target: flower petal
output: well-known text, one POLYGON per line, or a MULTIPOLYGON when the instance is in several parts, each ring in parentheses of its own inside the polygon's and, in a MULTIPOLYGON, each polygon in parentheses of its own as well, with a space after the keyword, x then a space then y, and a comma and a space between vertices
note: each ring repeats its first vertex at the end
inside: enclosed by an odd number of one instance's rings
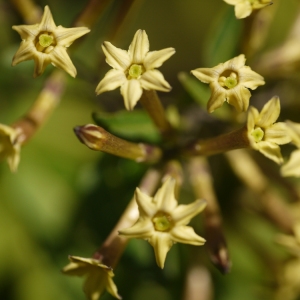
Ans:
POLYGON ((146 55, 143 63, 146 70, 157 68, 159 67, 168 59, 174 54, 175 54, 175 49, 173 48, 167 48, 157 51, 152 51, 147 53, 146 55))
POLYGON ((37 24, 35 25, 24 25, 12 26, 12 29, 17 31, 20 35, 22 40, 32 41, 35 39, 39 32, 39 25, 37 24))
POLYGON ((214 68, 199 68, 191 71, 192 74, 203 83, 210 83, 216 81, 223 70, 223 67, 221 71, 221 69, 216 69, 216 67, 214 68))
POLYGON ((282 164, 283 160, 282 156, 281 155, 280 147, 277 144, 266 141, 262 141, 258 143, 257 142, 258 151, 260 151, 263 155, 272 160, 278 164, 282 164))
POLYGON ((122 49, 118 48, 114 46, 109 42, 103 42, 102 47, 103 51, 106 57, 106 62, 112 67, 118 70, 122 70, 124 71, 130 66, 131 62, 128 52, 122 49))
POLYGON ((14 56, 12 62, 12 66, 14 66, 20 63, 20 62, 32 59, 35 54, 35 52, 37 52, 35 47, 33 43, 25 41, 22 41, 20 45, 20 47, 14 56))
POLYGON ((255 90, 257 87, 265 84, 264 78, 262 76, 255 72, 251 70, 251 68, 247 66, 245 66, 239 70, 239 83, 246 87, 247 88, 251 88, 249 89, 255 90))
POLYGON ((259 115, 259 117, 256 122, 256 125, 260 127, 266 128, 272 124, 278 119, 280 112, 280 101, 278 97, 276 96, 275 96, 266 103, 261 111, 259 115))
POLYGON ((55 24, 50 10, 48 4, 46 7, 45 5, 43 16, 41 21, 39 25, 39 31, 54 32, 56 28, 56 24, 55 24))
MULTIPOLYGON (((246 60, 245 56, 244 54, 240 54, 240 55, 233 58, 226 62, 226 63, 223 65, 228 64, 228 67, 227 66, 226 69, 228 68, 229 70, 234 70, 238 71, 240 68, 244 67, 246 60)), ((225 66, 223 67, 225 68, 225 66)))
POLYGON ((108 277, 106 288, 106 289, 108 292, 109 293, 113 296, 118 299, 122 299, 122 298, 118 293, 117 287, 113 281, 112 277, 108 277))
POLYGON ((132 227, 120 230, 119 229, 119 234, 125 236, 129 238, 133 238, 148 239, 155 233, 154 229, 153 224, 150 218, 140 218, 132 227))
POLYGON ((72 77, 76 77, 77 72, 75 67, 72 62, 67 52, 65 47, 57 45, 49 54, 49 58, 50 58, 52 64, 57 67, 62 69, 72 76, 72 77))
POLYGON ((57 44, 65 47, 69 47, 75 40, 82 36, 86 34, 91 30, 86 27, 79 27, 69 28, 65 28, 61 26, 58 26, 55 31, 54 33, 57 44))
POLYGON ((176 242, 187 244, 196 245, 202 245, 204 244, 206 240, 195 233, 194 229, 192 227, 188 226, 176 226, 171 230, 170 234, 173 240, 176 242))
POLYGON ((130 79, 132 80, 127 80, 121 87, 121 93, 124 99, 124 103, 127 110, 133 110, 133 109, 137 102, 141 97, 143 91, 139 81, 135 79, 130 79))
POLYGON ((287 120, 286 123, 287 127, 287 131, 290 137, 291 137, 292 143, 296 145, 299 149, 300 147, 300 124, 287 120))
POLYGON ((226 90, 221 87, 220 86, 217 82, 212 82, 210 85, 210 86, 212 93, 210 98, 207 104, 207 109, 209 113, 211 113, 216 109, 222 106, 223 104, 226 100, 227 95, 226 90))
POLYGON ((249 100, 251 96, 251 94, 249 90, 243 86, 241 85, 239 85, 234 88, 228 90, 227 93, 227 102, 235 107, 238 112, 246 111, 248 108, 249 104, 249 100))
POLYGON ((250 3, 251 2, 245 1, 240 3, 239 3, 235 5, 235 15, 237 19, 240 19, 248 17, 252 12, 252 7, 250 3))
POLYGON ((288 135, 287 128, 286 124, 283 122, 278 122, 274 124, 265 129, 264 140, 266 141, 275 143, 279 145, 286 144, 290 142, 291 142, 291 137, 288 135))
POLYGON ((160 232, 157 232, 149 239, 149 243, 153 246, 157 263, 159 267, 163 269, 166 257, 167 254, 171 247, 172 247, 173 243, 170 237, 169 233, 160 232))
POLYGON ((257 109, 255 107, 251 106, 248 111, 247 120, 247 130, 249 135, 254 128, 256 123, 257 118, 259 117, 259 113, 257 109))
POLYGON ((197 200, 192 203, 187 205, 180 205, 175 208, 172 213, 172 220, 176 223, 176 227, 178 225, 185 225, 189 223, 191 219, 199 213, 206 207, 207 203, 205 200, 197 200))
POLYGON ((149 50, 149 40, 145 30, 138 30, 135 34, 133 39, 129 47, 128 53, 131 61, 132 63, 141 64, 142 64, 146 55, 149 50))
POLYGON ((40 76, 44 71, 47 66, 51 63, 51 59, 49 55, 41 52, 35 51, 34 55, 33 59, 34 58, 35 63, 34 68, 34 72, 33 76, 34 78, 40 76))
POLYGON ((293 151, 287 163, 284 164, 281 168, 281 172, 282 176, 286 176, 284 177, 291 176, 300 177, 300 150, 297 150, 293 151))
POLYGON ((165 92, 169 92, 171 90, 171 86, 169 84, 164 78, 163 74, 159 71, 155 69, 156 70, 149 70, 142 74, 142 75, 139 80, 142 87, 143 88, 147 90, 156 90, 165 92))
POLYGON ((171 177, 168 177, 166 181, 163 183, 162 187, 158 190, 153 199, 153 201, 156 205, 158 211, 159 210, 172 214, 173 210, 177 207, 178 204, 176 198, 175 200, 174 189, 175 191, 176 180, 171 177))
POLYGON ((154 216, 157 211, 156 206, 156 205, 152 203, 152 200, 153 198, 144 193, 138 188, 136 188, 135 195, 135 200, 137 203, 141 217, 145 217, 147 216, 151 218, 154 216))
POLYGON ((105 76, 99 83, 96 88, 96 94, 98 95, 104 92, 113 90, 124 84, 127 80, 125 75, 123 71, 118 70, 114 69, 112 69, 108 71, 105 76))

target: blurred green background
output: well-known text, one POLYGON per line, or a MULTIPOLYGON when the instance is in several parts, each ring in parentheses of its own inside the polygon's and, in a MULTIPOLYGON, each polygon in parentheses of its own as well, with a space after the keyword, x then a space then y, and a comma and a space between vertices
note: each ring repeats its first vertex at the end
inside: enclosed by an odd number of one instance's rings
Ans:
MULTIPOLYGON (((22 150, 19 168, 17 174, 11 174, 6 163, 0 164, 0 300, 63 300, 68 299, 79 300, 85 298, 81 288, 83 279, 64 276, 59 272, 68 262, 68 254, 88 257, 99 247, 115 224, 132 195, 147 166, 90 150, 78 141, 72 130, 74 126, 93 122, 91 112, 112 111, 123 109, 123 101, 118 90, 95 97, 94 91, 99 81, 110 68, 104 63, 101 43, 105 40, 121 1, 115 0, 109 6, 90 33, 71 56, 79 74, 76 79, 70 77, 61 103, 47 123, 22 150)), ((253 196, 242 185, 229 168, 222 155, 210 158, 215 178, 215 185, 225 220, 225 231, 233 264, 232 271, 224 277, 210 263, 205 247, 175 245, 169 253, 164 270, 160 270, 156 265, 152 248, 145 241, 131 240, 115 272, 115 281, 123 298, 132 300, 149 299, 173 300, 182 299, 186 269, 194 259, 206 265, 211 272, 214 288, 214 300, 235 300, 272 299, 276 264, 285 254, 272 242, 277 229, 261 217, 243 208, 243 203, 253 196)), ((149 37, 151 50, 158 50, 168 47, 174 47, 177 53, 160 68, 173 88, 170 93, 160 93, 163 104, 174 104, 184 109, 197 107, 196 103, 183 88, 177 77, 179 72, 186 72, 199 67, 211 67, 240 53, 239 43, 244 34, 245 21, 234 18, 233 7, 220 0, 203 0, 143 1, 137 0, 134 8, 122 26, 113 42, 117 47, 127 49, 137 29, 145 29, 149 37)), ((10 27, 24 23, 11 2, 1 0, 0 8, 0 123, 10 124, 27 111, 37 96, 53 67, 49 66, 41 77, 32 79, 33 61, 25 62, 11 68, 11 60, 20 43, 20 36, 10 27)), ((275 16, 262 50, 269 49, 282 43, 297 13, 298 0, 274 1, 274 5, 266 9, 274 10, 275 16)), ((57 25, 68 26, 84 7, 88 1, 35 1, 42 7, 49 5, 57 25)), ((262 89, 267 97, 273 92, 286 99, 286 105, 298 101, 299 84, 285 80, 279 81, 273 80, 269 86, 262 89)), ((185 186, 182 194, 192 201, 194 196, 185 186)), ((107 292, 102 299, 113 299, 107 292)), ((262 96, 257 97, 253 101, 259 103, 262 96)), ((207 126, 212 126, 212 121, 207 121, 207 126)))

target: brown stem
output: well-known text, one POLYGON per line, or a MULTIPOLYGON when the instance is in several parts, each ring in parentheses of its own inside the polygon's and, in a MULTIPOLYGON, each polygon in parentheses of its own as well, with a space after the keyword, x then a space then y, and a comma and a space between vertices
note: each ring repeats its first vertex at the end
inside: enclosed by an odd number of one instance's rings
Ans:
POLYGON ((207 245, 211 260, 220 271, 224 274, 229 272, 231 266, 225 237, 223 233, 222 222, 222 218, 218 202, 213 187, 213 180, 208 163, 205 158, 198 157, 192 159, 189 164, 190 180, 197 198, 203 198, 207 201, 207 205, 204 211, 204 224, 206 232, 207 245))
POLYGON ((247 130, 246 126, 232 132, 215 137, 210 139, 202 140, 197 141, 183 150, 183 154, 190 156, 199 155, 208 156, 236 149, 242 148, 246 148, 250 146, 249 140, 247 136, 247 130))
POLYGON ((18 11, 26 24, 34 24, 40 22, 42 15, 42 9, 31 0, 11 0, 12 3, 18 11))
MULTIPOLYGON (((138 218, 139 214, 137 205, 135 200, 132 199, 122 215, 114 228, 99 249, 94 253, 93 258, 100 260, 104 264, 108 266, 115 267, 126 246, 128 242, 128 238, 118 235, 119 230, 130 227, 134 224, 138 218)), ((139 187, 143 192, 149 195, 153 194, 155 190, 160 179, 161 174, 156 170, 150 169, 145 175, 140 184, 139 187)))
POLYGON ((13 128, 20 129, 21 133, 19 140, 20 143, 23 144, 29 140, 39 128, 43 125, 57 105, 59 104, 62 94, 64 90, 65 82, 65 74, 59 70, 55 70, 46 81, 44 87, 36 100, 33 105, 25 115, 15 122, 12 126, 13 128))

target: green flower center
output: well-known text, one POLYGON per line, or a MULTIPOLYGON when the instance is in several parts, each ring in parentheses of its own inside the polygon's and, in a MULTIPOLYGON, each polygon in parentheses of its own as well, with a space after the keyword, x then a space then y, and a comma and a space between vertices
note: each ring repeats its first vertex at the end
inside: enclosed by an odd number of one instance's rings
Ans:
POLYGON ((129 69, 128 73, 131 79, 132 78, 136 79, 138 78, 142 75, 143 71, 143 67, 140 65, 136 64, 132 64, 129 69))
POLYGON ((259 142, 263 139, 264 135, 264 132, 260 127, 256 127, 251 133, 251 136, 255 139, 253 140, 257 143, 259 142))
POLYGON ((236 73, 232 71, 226 71, 220 76, 218 81, 221 86, 226 89, 231 89, 238 85, 238 77, 237 73, 236 73))
POLYGON ((171 216, 165 213, 161 212, 159 212, 154 216, 152 220, 155 230, 163 232, 168 231, 172 228, 173 224, 171 216))
POLYGON ((55 38, 51 32, 42 32, 36 37, 35 44, 37 51, 49 54, 54 48, 56 44, 55 38))
POLYGON ((48 33, 44 33, 39 36, 39 44, 43 47, 45 48, 50 46, 53 42, 53 36, 49 35, 48 33))

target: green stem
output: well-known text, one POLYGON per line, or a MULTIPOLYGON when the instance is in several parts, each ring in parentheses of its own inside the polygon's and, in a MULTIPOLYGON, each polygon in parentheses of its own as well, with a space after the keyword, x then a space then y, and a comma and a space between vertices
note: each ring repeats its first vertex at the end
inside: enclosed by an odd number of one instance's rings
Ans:
POLYGON ((156 91, 152 90, 144 90, 141 98, 140 99, 141 103, 152 119, 154 123, 162 134, 162 135, 167 136, 174 131, 170 124, 166 117, 165 111, 157 94, 156 91))

